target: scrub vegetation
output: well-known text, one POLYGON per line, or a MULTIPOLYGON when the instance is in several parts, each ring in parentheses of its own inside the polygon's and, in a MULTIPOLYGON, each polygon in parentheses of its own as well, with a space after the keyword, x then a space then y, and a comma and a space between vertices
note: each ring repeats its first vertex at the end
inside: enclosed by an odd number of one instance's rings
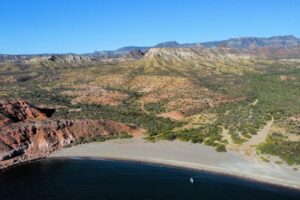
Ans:
MULTIPOLYGON (((111 119, 147 129, 146 139, 153 142, 162 139, 188 141, 194 143, 202 143, 213 147, 220 152, 226 152, 231 144, 240 145, 249 140, 271 120, 280 127, 280 134, 270 133, 266 141, 258 145, 257 149, 259 153, 277 156, 290 164, 300 164, 300 69, 297 63, 277 60, 233 58, 224 62, 218 58, 204 57, 199 55, 199 62, 194 61, 187 64, 178 58, 163 59, 162 57, 149 56, 137 61, 106 65, 67 67, 41 67, 24 66, 24 70, 20 70, 20 66, 8 65, 0 71, 0 98, 5 99, 17 98, 23 99, 37 106, 57 109, 52 118, 81 119, 111 119)), ((110 138, 92 138, 91 141, 101 141, 110 138)), ((129 137, 125 134, 122 138, 129 137)))

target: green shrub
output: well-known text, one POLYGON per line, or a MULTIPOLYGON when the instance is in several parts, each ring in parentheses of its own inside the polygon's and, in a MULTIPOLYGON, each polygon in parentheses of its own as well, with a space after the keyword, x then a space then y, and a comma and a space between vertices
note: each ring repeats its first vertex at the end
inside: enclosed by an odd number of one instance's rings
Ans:
POLYGON ((225 145, 221 144, 217 144, 215 149, 216 149, 217 152, 226 152, 226 149, 225 145))

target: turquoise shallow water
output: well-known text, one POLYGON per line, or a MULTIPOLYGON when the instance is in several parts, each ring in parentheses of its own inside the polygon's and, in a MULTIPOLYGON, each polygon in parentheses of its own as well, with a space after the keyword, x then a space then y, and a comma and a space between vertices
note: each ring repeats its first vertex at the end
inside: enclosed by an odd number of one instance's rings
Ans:
POLYGON ((158 199, 187 200, 187 199, 216 200, 240 200, 279 200, 300 199, 300 191, 297 191, 254 182, 233 177, 178 168, 132 162, 103 160, 81 159, 50 159, 31 163, 19 166, 0 172, 0 200, 54 200, 67 199, 116 200, 120 199, 137 200, 145 199, 149 200, 158 199), (190 177, 193 177, 193 183, 191 183, 190 177))

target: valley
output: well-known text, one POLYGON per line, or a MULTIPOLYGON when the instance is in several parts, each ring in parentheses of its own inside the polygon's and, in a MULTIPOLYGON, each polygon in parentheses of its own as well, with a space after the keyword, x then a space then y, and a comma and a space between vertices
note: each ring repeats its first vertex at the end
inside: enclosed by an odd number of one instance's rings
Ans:
MULTIPOLYGON (((273 47, 272 51, 281 52, 270 56, 270 47, 261 47, 240 49, 224 47, 211 48, 199 46, 185 47, 157 47, 146 50, 136 50, 120 54, 116 53, 103 56, 103 52, 94 57, 90 55, 78 55, 42 56, 26 58, 15 58, 1 62, 0 67, 0 99, 7 101, 14 99, 22 100, 38 108, 55 110, 48 121, 69 120, 76 122, 82 120, 111 120, 142 131, 145 141, 154 142, 161 140, 177 140, 194 143, 202 143, 212 147, 219 152, 224 152, 233 150, 264 162, 285 163, 298 170, 300 163, 300 64, 296 59, 298 45, 290 47, 273 47), (293 51, 293 58, 284 55, 291 55, 293 51)), ((1 117, 0 122, 2 133, 12 124, 30 122, 5 122, 4 117, 12 119, 4 110, 0 109, 1 117)), ((80 138, 81 143, 93 141, 92 137, 80 138)), ((13 144, 6 143, 10 149, 15 148, 13 144)), ((126 135, 133 135, 130 130, 126 135)))

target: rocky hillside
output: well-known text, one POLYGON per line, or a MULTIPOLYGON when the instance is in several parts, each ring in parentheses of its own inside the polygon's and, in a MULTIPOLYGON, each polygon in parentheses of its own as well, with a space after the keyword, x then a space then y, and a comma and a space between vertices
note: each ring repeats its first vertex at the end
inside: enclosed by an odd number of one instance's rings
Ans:
POLYGON ((44 55, 0 55, 0 64, 5 65, 3 64, 8 64, 29 65, 40 65, 47 66, 68 65, 73 65, 75 66, 91 64, 96 61, 96 60, 91 57, 87 56, 83 56, 72 54, 56 54, 50 55, 46 54, 44 55))
POLYGON ((276 59, 300 59, 300 45, 296 45, 298 46, 287 47, 289 48, 281 47, 276 47, 278 48, 270 47, 255 47, 247 49, 243 49, 239 51, 242 53, 247 54, 250 56, 254 56, 259 58, 276 59))
POLYGON ((241 74, 247 71, 253 71, 253 60, 250 55, 239 53, 234 50, 226 48, 218 48, 214 49, 204 48, 151 48, 146 54, 144 58, 140 60, 138 66, 144 70, 149 72, 154 71, 176 71, 182 73, 192 73, 198 71, 205 74, 218 73, 228 73, 241 74))
POLYGON ((0 64, 7 64, 30 65, 39 65, 49 67, 54 66, 80 66, 95 65, 104 63, 108 63, 119 62, 125 60, 133 60, 140 59, 144 54, 141 50, 137 50, 135 51, 104 51, 96 52, 89 54, 78 55, 76 54, 54 54, 32 55, 0 55, 0 64))
POLYGON ((141 61, 141 65, 147 68, 159 67, 161 69, 163 65, 169 68, 178 67, 184 68, 186 67, 190 68, 207 70, 211 72, 230 73, 238 73, 240 74, 247 71, 253 71, 258 61, 266 60, 279 59, 300 59, 300 46, 295 46, 287 48, 280 47, 276 48, 270 47, 261 47, 237 50, 238 49, 226 48, 222 47, 214 48, 205 48, 201 47, 189 48, 153 48, 149 49, 145 56, 141 61))
POLYGON ((129 134, 135 134, 139 131, 135 128, 124 124, 109 120, 90 120, 86 119, 82 120, 65 120, 61 119, 57 120, 52 120, 48 118, 50 113, 43 109, 36 108, 26 102, 17 100, 13 100, 9 101, 0 101, 0 169, 23 162, 45 157, 51 153, 64 147, 87 141, 94 141, 98 139, 102 140, 108 138, 122 136, 129 136, 129 134))

